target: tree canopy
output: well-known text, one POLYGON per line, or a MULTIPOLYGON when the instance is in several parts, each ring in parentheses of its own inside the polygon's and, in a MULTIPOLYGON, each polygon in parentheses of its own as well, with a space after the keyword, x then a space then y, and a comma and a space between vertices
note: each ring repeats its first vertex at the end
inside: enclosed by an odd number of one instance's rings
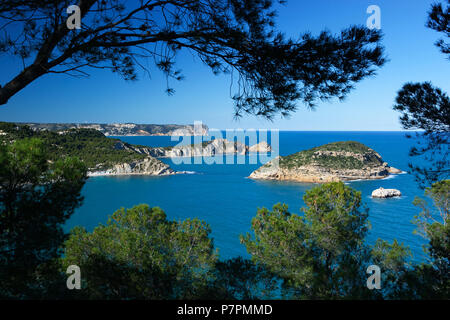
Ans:
POLYGON ((449 147, 450 137, 450 100, 447 94, 440 89, 428 82, 423 83, 406 83, 398 93, 394 109, 403 113, 400 119, 403 128, 407 129, 420 130, 417 134, 417 144, 410 151, 410 156, 424 156, 424 160, 428 163, 426 166, 410 164, 410 167, 416 175, 417 180, 421 186, 429 185, 437 181, 448 178, 450 173, 449 147))
MULTIPOLYGON (((18 140, 10 145, 0 144, 0 282, 0 298, 40 298, 46 291, 46 284, 39 282, 45 277, 41 272, 46 272, 55 259, 61 255, 61 245, 65 239, 66 235, 62 227, 77 207, 81 205, 83 199, 80 193, 86 179, 86 168, 81 162, 74 158, 60 159, 52 163, 48 162, 49 157, 43 144, 39 139, 28 139, 18 140)), ((49 276, 55 280, 57 272, 49 276)))
MULTIPOLYGON (((181 50, 188 50, 216 73, 229 73, 235 84, 234 100, 236 116, 249 113, 270 118, 279 113, 286 115, 296 109, 299 101, 311 107, 319 100, 335 98, 343 99, 358 81, 374 74, 386 61, 379 31, 360 26, 351 26, 335 35, 325 30, 316 36, 309 33, 300 34, 296 40, 287 38, 275 28, 275 2, 285 2, 266 0, 169 0, 165 1, 149 0, 144 1, 104 0, 80 0, 76 3, 81 11, 81 30, 69 29, 66 24, 67 17, 66 10, 69 4, 67 0, 8 0, 0 2, 0 54, 22 58, 24 67, 15 77, 0 87, 0 104, 6 104, 8 100, 32 82, 46 74, 67 74, 77 76, 87 76, 90 68, 109 69, 128 80, 137 80, 137 67, 149 72, 147 58, 169 78, 180 80, 184 78, 175 63, 177 53, 181 50)), ((170 95, 174 90, 168 86, 167 90, 170 95)))
POLYGON ((100 225, 91 232, 79 227, 74 228, 65 245, 64 268, 72 264, 79 266, 83 272, 83 297, 93 299, 182 299, 199 298, 204 294, 211 277, 217 256, 213 248, 213 241, 209 238, 210 228, 206 223, 197 219, 189 219, 179 222, 167 220, 164 212, 158 207, 151 208, 147 205, 138 205, 128 209, 119 209, 109 219, 106 225, 100 225))
MULTIPOLYGON (((442 33, 448 38, 450 34, 450 0, 447 0, 447 5, 443 4, 446 2, 439 3, 437 2, 432 5, 429 15, 427 23, 427 27, 434 30, 442 33)), ((436 46, 440 49, 442 53, 446 54, 450 59, 450 44, 443 39, 441 39, 436 42, 436 46)))
POLYGON ((423 210, 415 217, 414 221, 417 226, 417 233, 429 241, 423 249, 429 258, 428 263, 424 263, 418 267, 413 277, 418 284, 417 287, 423 298, 431 299, 444 298, 448 299, 450 296, 450 209, 449 205, 450 197, 450 180, 444 180, 435 183, 430 187, 426 189, 425 194, 432 202, 434 206, 429 206, 427 200, 417 197, 413 203, 423 210))
POLYGON ((318 299, 369 299, 382 297, 381 293, 370 291, 366 286, 367 275, 366 270, 369 265, 376 264, 383 268, 383 295, 396 286, 396 280, 392 273, 398 274, 405 266, 408 250, 396 242, 392 244, 379 240, 375 246, 370 247, 365 242, 369 226, 367 209, 362 206, 361 193, 343 184, 337 182, 320 185, 306 192, 304 199, 306 207, 302 209, 304 216, 291 214, 286 205, 276 204, 271 212, 265 208, 259 210, 252 222, 253 237, 250 233, 241 238, 254 262, 262 265, 282 280, 283 293, 287 298, 318 299))

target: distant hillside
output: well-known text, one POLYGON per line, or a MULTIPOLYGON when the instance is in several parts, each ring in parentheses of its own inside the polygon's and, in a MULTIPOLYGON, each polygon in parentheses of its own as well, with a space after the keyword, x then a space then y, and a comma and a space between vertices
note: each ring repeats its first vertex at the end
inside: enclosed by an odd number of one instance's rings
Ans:
POLYGON ((321 182, 375 179, 381 179, 386 177, 390 174, 402 172, 400 170, 390 167, 381 157, 377 152, 361 143, 353 141, 344 141, 340 142, 335 142, 274 159, 253 172, 249 177, 254 179, 285 180, 304 182, 321 182))
POLYGON ((117 124, 103 124, 91 123, 87 124, 79 123, 20 123, 23 125, 25 124, 34 130, 43 131, 41 130, 54 131, 65 131, 71 129, 93 129, 101 132, 107 136, 129 136, 176 135, 180 136, 197 135, 208 135, 208 128, 206 125, 202 125, 200 132, 194 132, 194 125, 183 125, 169 124, 165 125, 149 124, 135 124, 131 123, 117 124))

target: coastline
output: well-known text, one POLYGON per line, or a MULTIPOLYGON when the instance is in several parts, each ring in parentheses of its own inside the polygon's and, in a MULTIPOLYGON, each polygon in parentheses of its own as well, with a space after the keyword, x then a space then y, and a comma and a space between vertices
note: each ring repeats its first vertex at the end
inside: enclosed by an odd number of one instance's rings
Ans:
POLYGON ((317 184, 333 182, 342 182, 347 183, 349 182, 364 181, 385 180, 392 179, 399 175, 407 174, 407 172, 402 170, 401 172, 397 173, 390 173, 386 176, 375 176, 372 178, 368 178, 364 179, 360 178, 356 179, 334 179, 324 180, 320 181, 320 179, 313 178, 309 179, 304 179, 300 180, 300 179, 281 178, 273 177, 275 178, 269 177, 260 178, 258 177, 251 177, 251 175, 246 178, 258 181, 282 181, 289 182, 306 183, 317 184))
POLYGON ((162 176, 170 176, 180 174, 196 174, 196 172, 192 171, 177 171, 170 173, 155 174, 141 173, 113 173, 102 171, 99 171, 95 172, 88 172, 87 175, 88 177, 92 177, 113 176, 162 176))
POLYGON ((136 175, 145 176, 165 176, 178 174, 178 172, 168 173, 155 174, 143 173, 112 173, 103 171, 100 171, 96 172, 88 172, 87 175, 89 177, 108 176, 132 176, 136 175))

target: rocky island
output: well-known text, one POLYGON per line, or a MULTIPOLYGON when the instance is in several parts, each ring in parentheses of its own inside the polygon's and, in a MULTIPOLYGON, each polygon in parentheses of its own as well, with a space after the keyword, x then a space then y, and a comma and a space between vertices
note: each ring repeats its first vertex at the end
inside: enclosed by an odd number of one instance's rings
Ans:
POLYGON ((400 191, 396 189, 385 189, 381 187, 372 192, 371 196, 373 197, 371 198, 386 198, 399 197, 402 195, 400 191))
POLYGON ((353 141, 345 141, 331 143, 285 156, 281 156, 274 159, 253 172, 249 177, 253 179, 282 180, 312 183, 323 183, 337 181, 361 180, 380 179, 385 178, 391 174, 401 173, 400 170, 390 167, 381 157, 377 152, 361 143, 353 141))

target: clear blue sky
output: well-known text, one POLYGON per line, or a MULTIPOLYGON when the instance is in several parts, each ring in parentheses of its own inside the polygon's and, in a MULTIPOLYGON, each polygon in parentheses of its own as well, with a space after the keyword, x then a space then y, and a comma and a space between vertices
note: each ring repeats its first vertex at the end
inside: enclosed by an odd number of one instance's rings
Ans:
MULTIPOLYGON (((431 81, 446 92, 450 91, 450 63, 433 44, 441 35, 424 27, 431 1, 425 0, 322 0, 308 1, 290 0, 286 6, 279 8, 278 29, 295 38, 306 30, 316 34, 325 28, 335 33, 352 24, 365 24, 368 17, 366 10, 369 5, 378 5, 381 9, 381 26, 385 36, 383 41, 390 62, 379 71, 377 76, 360 82, 344 102, 333 101, 319 104, 317 110, 312 111, 299 104, 299 110, 288 119, 276 118, 273 123, 253 116, 245 116, 237 122, 233 118, 233 104, 229 94, 230 79, 227 75, 214 76, 211 71, 189 53, 179 55, 178 64, 186 78, 180 82, 171 82, 176 91, 174 97, 164 94, 165 80, 156 70, 150 79, 142 73, 138 82, 127 82, 107 71, 92 71, 90 79, 79 79, 61 75, 47 75, 37 80, 11 99, 7 106, 0 106, 0 121, 38 122, 98 122, 102 123, 121 122, 150 123, 191 123, 195 120, 201 120, 211 128, 275 128, 283 130, 399 130, 398 113, 391 110, 397 91, 408 81, 431 81)), ((5 56, 0 56, 0 84, 6 82, 21 69, 21 62, 5 56)))

